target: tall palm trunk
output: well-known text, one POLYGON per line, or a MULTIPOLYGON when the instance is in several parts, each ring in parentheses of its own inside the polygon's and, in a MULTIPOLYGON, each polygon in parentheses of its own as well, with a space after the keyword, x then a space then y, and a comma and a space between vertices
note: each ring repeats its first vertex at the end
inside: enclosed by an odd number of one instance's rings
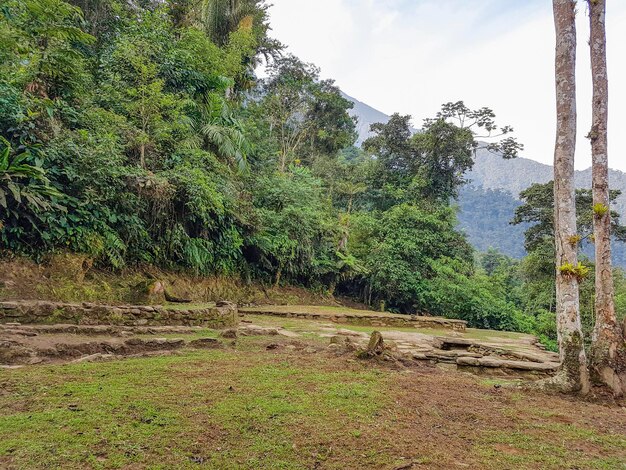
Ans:
POLYGON ((577 247, 573 241, 577 232, 574 178, 574 161, 576 138, 576 97, 575 74, 576 52, 575 0, 553 0, 553 6, 556 36, 555 77, 556 84, 557 128, 554 161, 554 173, 556 268, 557 329, 560 354, 562 364, 558 374, 546 383, 562 391, 587 393, 589 388, 588 374, 581 326, 579 304, 579 282, 574 268, 578 266, 577 247), (571 269, 562 269, 569 265, 571 269))
POLYGON ((623 396, 626 386, 626 350, 621 328, 617 323, 614 300, 614 288, 611 257, 611 222, 609 194, 607 138, 608 108, 608 76, 607 72, 605 20, 606 0, 589 0, 590 36, 590 47, 593 88, 593 113, 592 126, 589 136, 592 148, 592 165, 594 216, 595 258, 596 265, 595 284, 595 309, 596 319, 593 333, 590 360, 592 379, 610 387, 616 396, 623 396))

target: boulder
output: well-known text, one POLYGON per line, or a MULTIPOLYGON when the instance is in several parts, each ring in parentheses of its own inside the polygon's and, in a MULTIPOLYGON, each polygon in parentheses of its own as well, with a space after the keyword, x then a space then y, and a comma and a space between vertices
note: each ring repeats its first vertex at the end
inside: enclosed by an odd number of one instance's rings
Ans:
POLYGON ((162 304, 165 300, 165 284, 162 280, 150 279, 143 281, 134 286, 133 291, 133 302, 137 304, 162 304))
POLYGON ((221 332, 219 336, 223 338, 232 339, 233 339, 237 338, 238 334, 237 330, 233 329, 226 329, 221 332))
POLYGON ((363 350, 359 352, 358 357, 364 359, 382 356, 385 351, 385 346, 382 335, 379 331, 373 331, 370 337, 367 347, 363 350))

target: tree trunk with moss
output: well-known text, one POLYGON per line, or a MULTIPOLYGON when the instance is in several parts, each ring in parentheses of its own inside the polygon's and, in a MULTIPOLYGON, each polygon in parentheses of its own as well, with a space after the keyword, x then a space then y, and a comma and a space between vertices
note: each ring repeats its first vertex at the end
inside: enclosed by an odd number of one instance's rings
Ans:
POLYGON ((562 365, 557 375, 544 384, 565 392, 574 392, 587 393, 589 388, 588 374, 581 326, 579 304, 579 280, 570 269, 560 269, 567 266, 574 268, 578 268, 577 245, 574 241, 577 233, 576 218, 574 176, 574 161, 576 138, 576 97, 575 74, 576 52, 575 0, 553 0, 553 5, 556 36, 555 76, 556 81, 557 127, 554 161, 554 173, 556 268, 557 330, 562 365))
POLYGON ((608 114, 608 76, 607 72, 605 18, 606 0, 589 0, 590 36, 590 48, 593 85, 593 109, 592 126, 589 136, 592 148, 592 164, 594 219, 595 261, 596 265, 595 284, 595 310, 596 318, 590 354, 590 370, 593 381, 609 386, 616 396, 623 396, 626 385, 626 351, 623 334, 617 321, 614 300, 614 287, 611 256, 611 222, 609 194, 607 136, 608 114))

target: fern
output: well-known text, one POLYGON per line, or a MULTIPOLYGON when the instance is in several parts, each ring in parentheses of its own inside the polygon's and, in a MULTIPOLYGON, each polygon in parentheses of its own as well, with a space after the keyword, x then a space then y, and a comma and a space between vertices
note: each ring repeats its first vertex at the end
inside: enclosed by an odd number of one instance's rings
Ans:
POLYGON ((127 248, 126 244, 123 242, 115 232, 105 232, 103 239, 104 247, 104 255, 109 263, 116 269, 122 268, 125 264, 125 256, 127 248))

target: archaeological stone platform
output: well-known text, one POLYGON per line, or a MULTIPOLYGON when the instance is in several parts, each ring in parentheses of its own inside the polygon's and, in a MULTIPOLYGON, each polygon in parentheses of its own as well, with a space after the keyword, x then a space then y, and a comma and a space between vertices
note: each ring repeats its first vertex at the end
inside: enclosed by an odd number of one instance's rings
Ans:
POLYGON ((265 315, 321 321, 367 326, 383 327, 448 329, 461 332, 465 331, 467 322, 460 320, 426 316, 393 314, 385 312, 379 312, 336 307, 300 306, 258 306, 238 309, 242 313, 252 315, 265 315))
POLYGON ((176 308, 159 306, 107 305, 88 303, 68 303, 41 301, 6 301, 0 303, 0 323, 45 324, 57 324, 64 323, 84 325, 160 326, 200 326, 208 328, 224 328, 238 325, 239 317, 237 307, 233 303, 224 302, 209 306, 176 308))

